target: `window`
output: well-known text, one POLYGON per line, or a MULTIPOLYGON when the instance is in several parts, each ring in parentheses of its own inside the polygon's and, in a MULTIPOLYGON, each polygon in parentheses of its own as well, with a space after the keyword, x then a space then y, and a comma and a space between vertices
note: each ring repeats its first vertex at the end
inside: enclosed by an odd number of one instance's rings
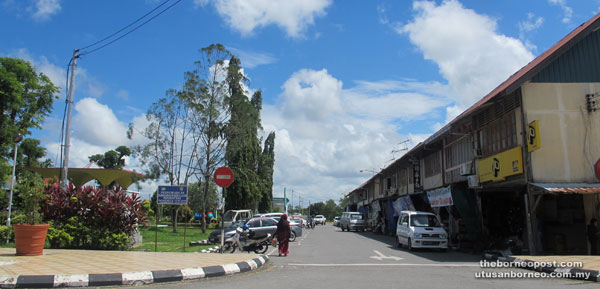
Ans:
POLYGON ((408 215, 404 214, 404 216, 403 214, 400 220, 400 224, 404 226, 404 224, 408 224, 408 215))
POLYGON ((275 220, 271 219, 263 219, 262 224, 262 226, 276 226, 277 224, 277 222, 275 220))
POLYGON ((440 227, 440 224, 436 216, 432 215, 412 215, 410 219, 411 226, 418 227, 440 227))
POLYGON ((491 155, 511 148, 517 145, 516 118, 516 111, 513 110, 502 117, 492 122, 480 131, 481 138, 482 142, 483 152, 486 155, 491 155))
POLYGON ((425 157, 424 161, 425 163, 425 177, 430 177, 441 173, 440 151, 431 154, 425 157))
POLYGON ((251 228, 254 227, 260 227, 260 220, 258 219, 250 221, 245 225, 249 225, 247 226, 251 228))
POLYGON ((363 219, 363 218, 362 214, 353 214, 349 217, 354 220, 359 220, 363 219))

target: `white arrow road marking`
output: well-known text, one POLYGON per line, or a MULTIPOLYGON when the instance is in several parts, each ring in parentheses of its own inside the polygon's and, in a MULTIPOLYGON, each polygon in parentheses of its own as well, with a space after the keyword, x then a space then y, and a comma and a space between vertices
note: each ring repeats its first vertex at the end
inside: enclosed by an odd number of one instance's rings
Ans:
POLYGON ((378 255, 376 256, 371 256, 370 258, 376 259, 380 261, 384 259, 392 259, 396 261, 402 260, 404 258, 393 256, 386 256, 379 252, 380 251, 374 250, 373 251, 378 255))

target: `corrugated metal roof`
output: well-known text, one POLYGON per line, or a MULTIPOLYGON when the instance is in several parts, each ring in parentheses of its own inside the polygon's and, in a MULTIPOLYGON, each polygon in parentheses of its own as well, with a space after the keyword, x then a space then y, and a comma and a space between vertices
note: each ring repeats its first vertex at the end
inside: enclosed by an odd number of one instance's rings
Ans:
POLYGON ((579 194, 593 194, 600 193, 600 183, 529 183, 532 185, 543 189, 546 191, 554 193, 579 194))

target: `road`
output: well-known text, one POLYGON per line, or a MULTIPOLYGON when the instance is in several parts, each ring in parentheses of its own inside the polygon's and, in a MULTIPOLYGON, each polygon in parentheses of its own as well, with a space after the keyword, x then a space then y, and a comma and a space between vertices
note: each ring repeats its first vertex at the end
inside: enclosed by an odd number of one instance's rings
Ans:
MULTIPOLYGON (((476 279, 475 274, 484 270, 480 267, 479 256, 450 251, 446 252, 426 251, 409 252, 405 249, 396 248, 392 237, 381 236, 368 232, 343 232, 332 225, 318 226, 312 230, 305 230, 302 237, 291 243, 290 254, 286 257, 277 257, 277 251, 270 249, 271 263, 264 269, 231 276, 185 282, 151 284, 146 287, 167 288, 279 288, 446 288, 567 288, 600 288, 597 283, 564 279, 476 279)), ((506 272, 510 270, 517 272, 532 272, 519 269, 495 269, 487 268, 486 272, 506 272)))

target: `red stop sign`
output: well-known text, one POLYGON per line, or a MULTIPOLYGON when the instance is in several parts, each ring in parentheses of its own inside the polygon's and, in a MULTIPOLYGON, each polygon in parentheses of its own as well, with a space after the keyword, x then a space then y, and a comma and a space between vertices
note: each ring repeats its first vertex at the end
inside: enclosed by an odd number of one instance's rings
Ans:
POLYGON ((234 180, 234 176, 233 172, 230 168, 226 167, 220 167, 215 171, 214 176, 214 180, 217 185, 221 187, 227 187, 231 185, 234 180))

